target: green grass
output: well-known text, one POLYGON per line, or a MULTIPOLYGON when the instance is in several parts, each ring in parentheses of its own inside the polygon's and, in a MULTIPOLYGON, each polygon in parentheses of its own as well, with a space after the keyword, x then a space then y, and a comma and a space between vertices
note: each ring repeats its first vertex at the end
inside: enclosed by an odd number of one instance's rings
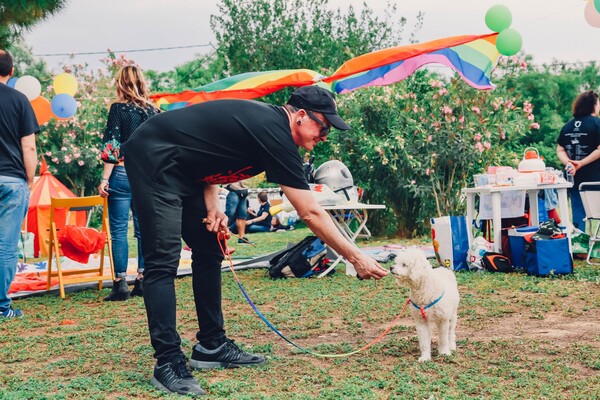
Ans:
MULTIPOLYGON (((574 275, 539 278, 518 274, 458 273, 461 301, 458 330, 458 352, 450 357, 439 357, 434 350, 432 363, 417 363, 419 352, 413 322, 406 312, 389 334, 368 350, 347 358, 325 359, 301 353, 272 333, 250 308, 230 273, 223 273, 223 304, 228 335, 249 349, 266 355, 269 363, 258 368, 193 372, 213 399, 595 399, 600 391, 600 270, 577 261, 574 275)), ((156 391, 149 383, 154 362, 148 336, 143 301, 137 298, 121 303, 102 303, 108 291, 89 290, 68 294, 66 301, 52 294, 15 301, 26 313, 24 319, 0 322, 0 399, 130 399, 175 398, 156 391)), ((335 275, 324 279, 293 279, 272 281, 263 270, 239 271, 239 276, 250 297, 273 324, 300 345, 321 352, 347 352, 361 347, 378 336, 403 308, 408 289, 398 287, 392 279, 362 281, 346 276, 341 266, 335 275)), ((178 299, 178 327, 185 351, 189 354, 197 330, 190 276, 176 280, 178 299)), ((305 228, 290 232, 251 235, 258 247, 230 243, 237 257, 248 257, 276 250, 309 234, 305 228)), ((360 243, 365 246, 394 243, 399 240, 381 239, 360 243)))

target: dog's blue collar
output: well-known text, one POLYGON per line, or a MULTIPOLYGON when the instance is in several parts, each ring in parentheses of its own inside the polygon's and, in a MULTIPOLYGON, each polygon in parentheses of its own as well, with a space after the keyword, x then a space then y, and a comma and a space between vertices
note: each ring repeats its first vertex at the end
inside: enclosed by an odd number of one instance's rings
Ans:
POLYGON ((427 319, 425 312, 425 310, 433 306, 439 302, 443 297, 445 293, 445 291, 443 291, 441 295, 435 300, 431 303, 426 306, 420 306, 418 305, 410 299, 409 299, 411 304, 416 308, 420 310, 422 315, 425 320, 427 319))

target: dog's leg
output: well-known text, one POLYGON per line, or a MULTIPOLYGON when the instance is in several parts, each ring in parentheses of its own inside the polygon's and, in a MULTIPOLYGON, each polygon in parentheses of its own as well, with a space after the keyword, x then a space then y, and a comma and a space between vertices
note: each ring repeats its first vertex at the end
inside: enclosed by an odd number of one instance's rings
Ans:
POLYGON ((450 321, 445 319, 437 322, 438 336, 439 340, 438 347, 438 353, 441 355, 450 355, 451 353, 449 343, 449 333, 450 321))
POLYGON ((455 313, 451 319, 450 321, 449 334, 449 343, 450 349, 451 351, 455 351, 457 347, 456 344, 456 333, 457 317, 457 313, 455 313))
POLYGON ((417 360, 420 362, 431 361, 431 334, 429 325, 427 321, 423 320, 421 316, 417 316, 416 319, 416 327, 419 343, 421 354, 420 358, 417 360))

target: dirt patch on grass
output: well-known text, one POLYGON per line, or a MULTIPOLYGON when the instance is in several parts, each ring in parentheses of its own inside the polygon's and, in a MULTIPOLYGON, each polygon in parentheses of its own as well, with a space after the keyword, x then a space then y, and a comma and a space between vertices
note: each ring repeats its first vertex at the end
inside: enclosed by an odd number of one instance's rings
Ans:
MULTIPOLYGON (((563 348, 576 343, 586 343, 596 348, 600 348, 600 308, 589 308, 588 298, 595 295, 582 296, 574 295, 564 297, 557 301, 550 301, 545 312, 538 312, 524 305, 528 300, 551 297, 545 294, 507 292, 499 292, 497 296, 519 297, 521 301, 509 304, 500 312, 500 316, 487 316, 490 310, 483 306, 476 306, 474 311, 475 317, 468 315, 459 316, 457 331, 457 340, 468 340, 478 342, 503 341, 551 341, 553 345, 563 348)), ((391 324, 391 320, 382 324, 364 325, 361 333, 357 335, 343 330, 307 337, 298 341, 309 348, 325 344, 356 343, 367 343, 378 337, 391 324)), ((415 323, 406 309, 404 313, 387 337, 402 338, 416 338, 415 323)), ((339 317, 333 316, 325 321, 323 325, 342 326, 343 322, 339 317)), ((434 343, 438 333, 434 332, 434 343)), ((383 343, 390 338, 382 338, 383 343)), ((460 310, 460 314, 464 314, 464 310, 460 310)))
POLYGON ((574 317, 566 316, 559 312, 549 312, 545 314, 543 319, 536 319, 517 314, 513 314, 500 318, 492 318, 484 325, 485 329, 474 329, 467 327, 459 327, 457 331, 458 339, 465 338, 477 341, 487 341, 501 339, 511 340, 518 339, 550 340, 554 343, 561 346, 567 346, 575 342, 587 342, 592 346, 600 348, 600 342, 595 340, 598 336, 600 329, 600 309, 587 311, 584 316, 578 316, 574 317))

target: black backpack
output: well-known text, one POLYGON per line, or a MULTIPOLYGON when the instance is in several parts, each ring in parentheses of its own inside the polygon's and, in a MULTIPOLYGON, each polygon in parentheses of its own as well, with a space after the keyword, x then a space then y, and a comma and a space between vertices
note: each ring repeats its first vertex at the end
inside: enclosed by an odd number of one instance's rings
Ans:
POLYGON ((309 277, 324 270, 324 262, 327 250, 323 242, 315 236, 308 236, 289 249, 280 253, 270 260, 270 266, 268 271, 271 278, 294 278, 309 277))
POLYGON ((514 271, 514 268, 509 258, 499 253, 491 252, 486 252, 482 257, 482 263, 485 270, 489 272, 501 272, 506 273, 514 271))

